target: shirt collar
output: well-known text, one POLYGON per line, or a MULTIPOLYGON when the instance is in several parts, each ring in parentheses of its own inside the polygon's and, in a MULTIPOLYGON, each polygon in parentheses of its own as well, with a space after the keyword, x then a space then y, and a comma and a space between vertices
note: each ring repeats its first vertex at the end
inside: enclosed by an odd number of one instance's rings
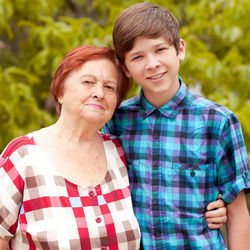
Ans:
MULTIPOLYGON (((181 78, 179 76, 180 86, 180 87, 178 91, 174 97, 163 106, 159 109, 160 113, 165 116, 171 119, 175 119, 175 118, 183 107, 185 102, 185 98, 187 94, 187 88, 185 84, 181 78)), ((144 96, 142 88, 141 88, 139 96, 139 102, 142 108, 142 115, 143 119, 144 119, 154 112, 157 109, 149 103, 144 96)))

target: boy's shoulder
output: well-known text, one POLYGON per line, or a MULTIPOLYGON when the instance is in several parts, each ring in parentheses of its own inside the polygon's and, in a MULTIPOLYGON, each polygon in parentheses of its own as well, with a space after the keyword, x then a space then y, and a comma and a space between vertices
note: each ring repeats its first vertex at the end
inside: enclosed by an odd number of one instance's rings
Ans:
POLYGON ((141 107, 140 101, 140 97, 139 95, 134 97, 133 97, 126 100, 122 102, 118 108, 116 109, 115 113, 121 113, 125 112, 126 113, 128 112, 139 111, 141 107))
POLYGON ((216 102, 206 98, 202 96, 197 94, 190 90, 188 90, 187 98, 185 107, 188 109, 195 111, 197 111, 201 110, 203 114, 207 113, 209 115, 219 115, 223 117, 227 117, 235 114, 231 111, 231 110, 224 106, 216 102))
MULTIPOLYGON (((229 117, 235 117, 235 114, 231 110, 224 106, 216 102, 206 98, 196 93, 189 89, 190 88, 185 87, 183 93, 185 97, 181 103, 179 104, 183 107, 176 107, 179 111, 181 110, 184 112, 199 114, 199 113, 205 116, 209 116, 211 120, 215 116, 224 117, 226 120, 229 117)), ((134 115, 139 112, 144 108, 142 103, 143 103, 141 94, 126 100, 121 103, 121 104, 116 110, 114 115, 120 117, 126 116, 134 113, 134 115)), ((168 105, 168 103, 165 104, 168 105)))
POLYGON ((135 96, 123 101, 120 106, 120 107, 127 108, 125 107, 130 107, 132 105, 133 107, 133 105, 137 106, 139 105, 140 95, 136 95, 138 96, 135 96))

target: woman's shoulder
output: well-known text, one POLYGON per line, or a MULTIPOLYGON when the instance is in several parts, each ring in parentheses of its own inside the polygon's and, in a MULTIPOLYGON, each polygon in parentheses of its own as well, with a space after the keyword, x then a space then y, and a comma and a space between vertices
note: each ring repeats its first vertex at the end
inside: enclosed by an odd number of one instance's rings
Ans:
POLYGON ((99 135, 105 143, 106 142, 108 141, 115 145, 115 146, 119 152, 120 147, 121 149, 122 147, 121 142, 119 140, 117 136, 109 134, 106 134, 102 132, 98 132, 99 135))
POLYGON ((2 158, 10 157, 14 152, 19 151, 23 148, 29 145, 35 145, 34 138, 33 140, 33 135, 34 134, 30 133, 29 134, 18 137, 9 142, 10 143, 6 146, 1 155, 1 159, 2 158))
POLYGON ((116 150, 119 155, 119 156, 125 165, 126 165, 125 160, 125 158, 123 148, 121 143, 118 138, 114 135, 108 134, 102 133, 104 132, 98 132, 99 136, 100 135, 104 142, 111 142, 107 144, 112 145, 112 146, 108 147, 112 150, 116 150))

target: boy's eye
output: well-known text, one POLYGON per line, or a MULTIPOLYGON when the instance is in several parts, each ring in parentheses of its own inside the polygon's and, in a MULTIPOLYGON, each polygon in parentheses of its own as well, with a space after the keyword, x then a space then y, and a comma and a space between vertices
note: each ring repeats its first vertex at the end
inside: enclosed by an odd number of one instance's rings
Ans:
POLYGON ((132 61, 133 61, 141 59, 143 56, 139 55, 134 57, 133 56, 132 61))
POLYGON ((162 48, 158 48, 156 51, 156 52, 160 52, 166 50, 166 48, 164 47, 160 47, 162 48))

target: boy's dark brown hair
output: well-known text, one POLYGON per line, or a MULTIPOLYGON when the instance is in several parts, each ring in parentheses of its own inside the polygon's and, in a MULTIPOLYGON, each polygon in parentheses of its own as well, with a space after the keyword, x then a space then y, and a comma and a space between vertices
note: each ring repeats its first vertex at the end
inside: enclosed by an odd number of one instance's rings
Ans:
POLYGON ((113 43, 116 54, 120 62, 124 64, 125 57, 125 53, 129 51, 133 48, 134 41, 137 37, 142 36, 152 38, 157 38, 162 36, 168 41, 170 45, 174 45, 178 55, 179 51, 179 44, 180 40, 179 33, 179 22, 171 12, 167 9, 155 4, 149 3, 139 3, 131 6, 121 12, 115 23, 113 31, 113 43))

